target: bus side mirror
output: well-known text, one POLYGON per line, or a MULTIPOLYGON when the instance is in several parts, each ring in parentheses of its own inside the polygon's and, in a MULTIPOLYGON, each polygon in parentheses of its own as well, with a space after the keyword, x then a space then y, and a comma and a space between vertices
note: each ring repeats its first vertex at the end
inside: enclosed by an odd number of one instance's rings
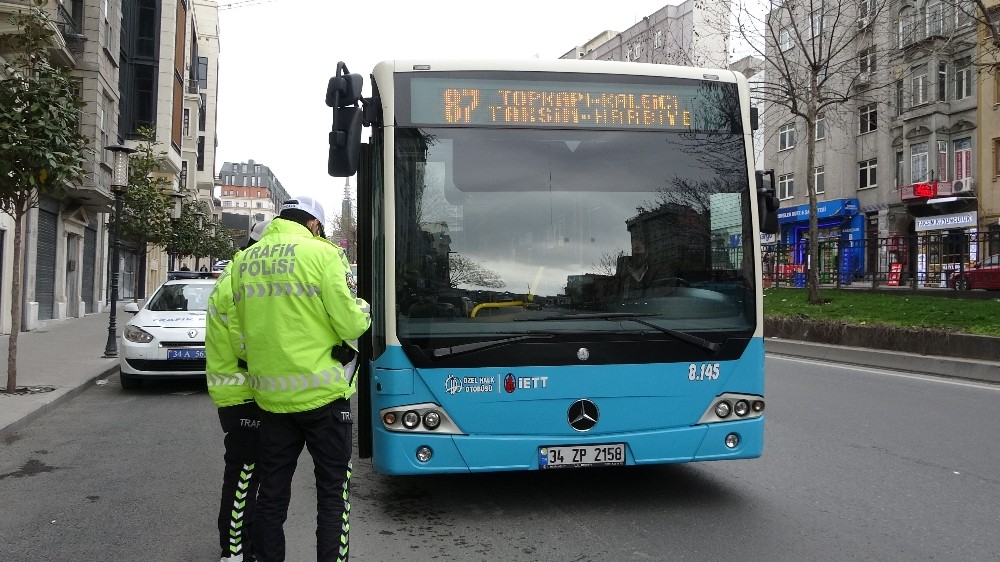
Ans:
POLYGON ((336 108, 335 113, 333 128, 329 135, 329 143, 328 174, 334 177, 350 177, 356 173, 359 165, 363 109, 358 107, 336 108))
MULTIPOLYGON (((335 109, 343 107, 352 106, 356 105, 362 96, 363 78, 360 74, 343 74, 330 78, 326 94, 326 105, 335 109)), ((340 67, 339 65, 344 63, 338 63, 338 72, 340 67)))
POLYGON ((361 130, 363 125, 363 108, 357 105, 362 99, 363 78, 360 74, 349 74, 346 65, 342 62, 338 62, 335 76, 329 79, 325 103, 333 109, 332 128, 329 137, 328 174, 334 177, 348 177, 354 175, 359 167, 361 130))
POLYGON ((774 169, 763 171, 755 171, 756 188, 757 192, 760 232, 766 234, 777 234, 779 230, 777 211, 780 207, 780 202, 776 195, 774 187, 774 169))

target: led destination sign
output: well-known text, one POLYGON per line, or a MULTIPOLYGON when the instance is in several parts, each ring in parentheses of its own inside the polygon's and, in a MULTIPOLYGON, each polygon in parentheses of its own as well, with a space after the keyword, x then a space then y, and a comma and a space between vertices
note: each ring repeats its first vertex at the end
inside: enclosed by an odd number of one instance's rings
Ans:
MULTIPOLYGON (((414 77, 410 84, 410 119, 413 124, 472 126, 564 127, 622 128, 684 130, 706 130, 704 124, 699 125, 695 121, 705 121, 706 106, 711 114, 721 114, 720 100, 736 97, 720 95, 721 88, 731 87, 735 94, 735 85, 710 82, 685 81, 677 85, 604 83, 565 81, 539 81, 456 78, 414 77)), ((723 120, 729 133, 729 120, 723 120)))

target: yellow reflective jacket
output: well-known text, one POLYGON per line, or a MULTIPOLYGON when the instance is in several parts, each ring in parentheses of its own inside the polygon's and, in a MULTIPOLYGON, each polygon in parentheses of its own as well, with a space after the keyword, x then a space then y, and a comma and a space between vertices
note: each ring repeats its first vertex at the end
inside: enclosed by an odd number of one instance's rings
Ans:
POLYGON ((368 303, 356 297, 348 287, 349 263, 342 249, 323 238, 314 237, 303 225, 277 217, 267 227, 260 241, 233 258, 229 280, 234 297, 237 322, 245 343, 245 359, 249 366, 248 385, 259 406, 266 411, 281 413, 309 411, 341 398, 349 398, 355 391, 354 377, 345 375, 344 366, 331 355, 334 346, 339 346, 346 340, 355 340, 369 328, 371 322, 368 303))
POLYGON ((206 320, 206 381, 209 394, 216 406, 223 407, 241 404, 252 399, 252 395, 246 383, 246 372, 239 364, 238 355, 241 337, 234 314, 235 307, 229 279, 231 263, 229 263, 217 280, 216 285, 208 301, 206 320))

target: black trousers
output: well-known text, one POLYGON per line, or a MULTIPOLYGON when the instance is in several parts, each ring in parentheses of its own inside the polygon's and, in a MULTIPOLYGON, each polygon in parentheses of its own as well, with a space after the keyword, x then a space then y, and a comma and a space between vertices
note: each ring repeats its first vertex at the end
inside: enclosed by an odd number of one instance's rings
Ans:
POLYGON ((253 401, 244 404, 219 408, 218 412, 221 425, 224 432, 225 460, 222 491, 218 520, 219 538, 222 557, 233 557, 243 553, 245 558, 253 551, 250 541, 259 474, 258 465, 259 451, 260 417, 261 411, 253 401))
POLYGON ((279 414, 263 411, 261 463, 261 480, 256 508, 254 532, 254 552, 259 562, 282 562, 285 558, 285 539, 282 526, 286 520, 291 493, 291 485, 299 456, 305 444, 313 460, 317 494, 317 523, 316 534, 318 562, 347 561, 349 540, 349 482, 351 474, 352 426, 349 400, 339 400, 322 407, 305 412, 279 414))

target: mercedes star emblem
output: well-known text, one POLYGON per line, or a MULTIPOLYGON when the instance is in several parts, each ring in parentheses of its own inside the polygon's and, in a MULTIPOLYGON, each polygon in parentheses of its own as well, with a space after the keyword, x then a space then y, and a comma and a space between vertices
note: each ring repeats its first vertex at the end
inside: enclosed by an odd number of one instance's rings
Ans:
POLYGON ((194 338, 198 335, 198 331, 196 329, 192 329, 187 332, 188 337, 193 339, 194 338))
POLYGON ((581 432, 589 431, 597 424, 599 417, 599 412, 595 403, 589 400, 581 399, 573 403, 569 408, 567 419, 572 428, 581 432))

